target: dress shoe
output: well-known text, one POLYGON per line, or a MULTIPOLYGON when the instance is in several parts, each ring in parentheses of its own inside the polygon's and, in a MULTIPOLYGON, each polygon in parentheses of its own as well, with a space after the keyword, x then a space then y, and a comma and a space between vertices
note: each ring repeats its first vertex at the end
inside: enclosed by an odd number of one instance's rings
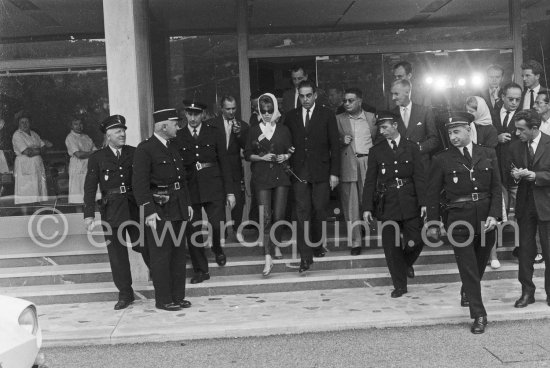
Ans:
POLYGON ((132 299, 124 300, 120 300, 115 304, 114 309, 115 310, 119 310, 127 308, 129 306, 133 303, 135 299, 133 297, 132 299))
POLYGON ((326 249, 322 246, 319 247, 314 249, 313 252, 313 256, 319 258, 324 257, 326 253, 326 249))
POLYGON ((269 275, 274 265, 272 259, 270 255, 266 255, 265 258, 265 266, 262 273, 264 277, 270 276, 269 275))
POLYGON ((517 247, 515 247, 512 252, 511 254, 516 258, 520 257, 519 256, 519 248, 517 247))
POLYGON ((275 251, 274 258, 277 259, 283 259, 283 256, 281 251, 279 247, 275 246, 275 251))
POLYGON ((353 256, 356 256, 361 255, 362 250, 360 246, 358 247, 352 247, 351 250, 350 254, 353 256))
POLYGON ((398 298, 407 293, 407 289, 405 288, 395 288, 391 293, 391 298, 398 298))
POLYGON ((539 264, 543 262, 544 260, 541 254, 537 254, 535 258, 534 263, 539 264))
POLYGON ((415 272, 413 266, 408 266, 407 271, 407 277, 412 279, 413 278, 415 277, 415 272))
POLYGON ((535 302, 535 300, 534 295, 524 294, 515 302, 514 308, 522 308, 526 307, 530 304, 536 303, 535 302))
POLYGON ((498 269, 502 266, 501 265, 498 259, 495 259, 490 262, 490 265, 493 270, 494 269, 498 269))
POLYGON ((193 305, 187 300, 183 299, 179 301, 174 301, 174 304, 177 305, 182 308, 189 308, 193 305))
POLYGON ((302 258, 300 263, 299 272, 300 273, 302 273, 308 270, 313 262, 313 260, 312 259, 302 258))
POLYGON ((460 303, 461 307, 469 307, 470 303, 469 304, 469 300, 465 292, 461 292, 461 299, 460 303))
POLYGON ((210 278, 210 277, 209 273, 206 273, 199 271, 192 277, 190 282, 193 284, 201 283, 206 280, 209 280, 210 278))
POLYGON ((216 263, 220 266, 225 266, 226 264, 226 257, 224 253, 222 252, 218 253, 215 256, 216 263))
POLYGON ((485 332, 485 328, 487 324, 487 317, 477 317, 479 318, 475 318, 473 323, 471 327, 471 332, 474 334, 481 334, 485 332))
POLYGON ((160 303, 156 303, 155 305, 157 309, 161 309, 167 311, 178 311, 182 309, 179 304, 174 303, 170 303, 164 304, 160 303))

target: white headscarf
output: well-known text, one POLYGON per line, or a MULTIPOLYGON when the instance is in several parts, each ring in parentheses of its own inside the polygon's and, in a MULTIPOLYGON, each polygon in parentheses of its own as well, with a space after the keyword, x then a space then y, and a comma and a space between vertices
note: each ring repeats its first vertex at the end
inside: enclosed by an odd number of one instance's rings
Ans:
POLYGON ((260 119, 260 122, 266 124, 266 123, 267 122, 263 121, 263 116, 261 112, 260 105, 260 100, 265 96, 269 97, 273 103, 274 111, 271 118, 271 119, 270 123, 275 124, 281 116, 280 112, 279 111, 277 98, 272 94, 270 93, 263 93, 258 99, 258 111, 260 119))
POLYGON ((473 96, 477 102, 477 110, 473 113, 475 120, 474 118, 474 123, 481 126, 485 126, 492 125, 492 120, 489 108, 484 99, 477 96, 473 96))

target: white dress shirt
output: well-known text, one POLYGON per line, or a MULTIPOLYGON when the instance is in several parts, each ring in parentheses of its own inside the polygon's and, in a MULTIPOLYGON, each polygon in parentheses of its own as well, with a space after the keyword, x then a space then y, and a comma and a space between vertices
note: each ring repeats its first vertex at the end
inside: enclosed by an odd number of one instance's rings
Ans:
POLYGON ((541 125, 539 129, 542 132, 548 135, 550 135, 550 118, 549 118, 546 120, 541 122, 541 125))
MULTIPOLYGON (((156 133, 154 133, 154 134, 161 143, 167 147, 167 140, 162 137, 156 133)), ((116 153, 115 154, 116 156, 116 153)))
MULTIPOLYGON (((302 106, 302 114, 304 125, 305 126, 306 121, 307 109, 302 106)), ((309 110, 309 113, 310 121, 315 107, 315 103, 309 110)))
POLYGON ((202 126, 202 123, 200 124, 196 127, 194 128, 190 126, 192 125, 188 124, 187 126, 192 136, 194 135, 194 129, 196 129, 196 134, 199 135, 200 135, 200 131, 202 126))
POLYGON ((403 121, 406 128, 408 128, 410 117, 412 105, 412 104, 411 100, 408 105, 403 107, 400 107, 401 116, 403 121))
MULTIPOLYGON (((399 134, 395 139, 392 140, 395 141, 396 142, 396 146, 399 147, 400 141, 401 136, 399 134)), ((392 143, 391 145, 392 139, 387 139, 387 142, 391 149, 392 148, 393 150, 392 143)))
POLYGON ((533 98, 535 101, 540 90, 541 85, 539 84, 537 87, 525 90, 523 105, 522 109, 530 109, 530 97, 531 93, 530 90, 532 89, 534 91, 533 94, 533 98))
POLYGON ((532 148, 534 153, 536 153, 537 148, 541 138, 541 134, 539 133, 537 137, 532 140, 532 142, 528 142, 528 144, 530 144, 532 148))
POLYGON ((507 111, 504 106, 503 106, 500 111, 500 114, 501 122, 505 128, 507 128, 512 120, 512 119, 514 115, 517 110, 511 111, 510 112, 508 120, 506 124, 506 126, 504 126, 504 122, 507 111))

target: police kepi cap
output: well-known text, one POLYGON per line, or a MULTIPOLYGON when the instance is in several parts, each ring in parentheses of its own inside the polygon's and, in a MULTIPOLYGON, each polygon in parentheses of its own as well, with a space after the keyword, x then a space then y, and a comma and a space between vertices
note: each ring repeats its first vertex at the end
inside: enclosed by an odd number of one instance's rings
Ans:
POLYGON ((396 122, 399 117, 393 113, 388 111, 379 111, 376 116, 376 124, 378 125, 388 121, 391 122, 396 122))
POLYGON ((128 129, 125 125, 125 120, 124 116, 120 115, 112 115, 107 118, 100 123, 100 130, 105 134, 108 129, 119 128, 128 129))
POLYGON ((172 108, 168 108, 170 109, 164 109, 153 112, 154 123, 157 123, 169 120, 180 120, 180 119, 177 113, 177 110, 172 108))
POLYGON ((474 121, 475 117, 471 114, 467 112, 451 112, 450 114, 449 121, 445 124, 447 129, 449 129, 458 126, 464 125, 468 125, 472 122, 474 121))
POLYGON ((183 100, 185 101, 182 101, 185 110, 193 111, 197 111, 201 112, 205 110, 206 110, 207 106, 204 104, 199 102, 191 101, 183 100))

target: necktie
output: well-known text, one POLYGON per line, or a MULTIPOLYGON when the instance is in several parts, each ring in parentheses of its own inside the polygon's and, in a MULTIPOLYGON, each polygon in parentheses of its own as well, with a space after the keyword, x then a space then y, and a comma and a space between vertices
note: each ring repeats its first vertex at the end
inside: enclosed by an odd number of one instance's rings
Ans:
POLYGON ((193 128, 193 138, 195 139, 199 138, 198 137, 197 129, 195 128, 193 128))
POLYGON ((503 127, 506 128, 507 128, 508 121, 509 119, 510 111, 506 111, 506 115, 503 122, 503 127))
POLYGON ((228 148, 230 140, 230 137, 232 129, 232 122, 234 121, 226 121, 226 148, 228 148))
POLYGON ((396 140, 391 140, 392 149, 395 153, 397 150, 397 145, 395 141, 396 140))
POLYGON ((464 157, 465 157, 469 164, 473 163, 472 162, 472 158, 469 152, 467 147, 464 147, 463 150, 464 157))
POLYGON ((120 158, 120 150, 117 149, 116 152, 116 156, 118 161, 120 158))
POLYGON ((296 108, 300 108, 301 107, 301 103, 298 92, 297 91, 296 89, 295 96, 295 106, 296 108))
POLYGON ((498 88, 493 88, 491 92, 491 96, 493 107, 494 109, 494 107, 499 100, 498 92, 498 88))
POLYGON ((530 104, 529 109, 533 109, 534 105, 534 90, 532 89, 530 89, 530 104))
POLYGON ((405 127, 408 128, 409 120, 408 113, 408 109, 407 107, 403 107, 402 110, 402 117, 405 127))
POLYGON ((310 111, 308 108, 306 111, 305 126, 307 130, 310 120, 310 111))
POLYGON ((533 143, 532 139, 528 144, 529 160, 529 168, 533 168, 532 167, 534 160, 535 155, 534 150, 532 145, 533 143))

